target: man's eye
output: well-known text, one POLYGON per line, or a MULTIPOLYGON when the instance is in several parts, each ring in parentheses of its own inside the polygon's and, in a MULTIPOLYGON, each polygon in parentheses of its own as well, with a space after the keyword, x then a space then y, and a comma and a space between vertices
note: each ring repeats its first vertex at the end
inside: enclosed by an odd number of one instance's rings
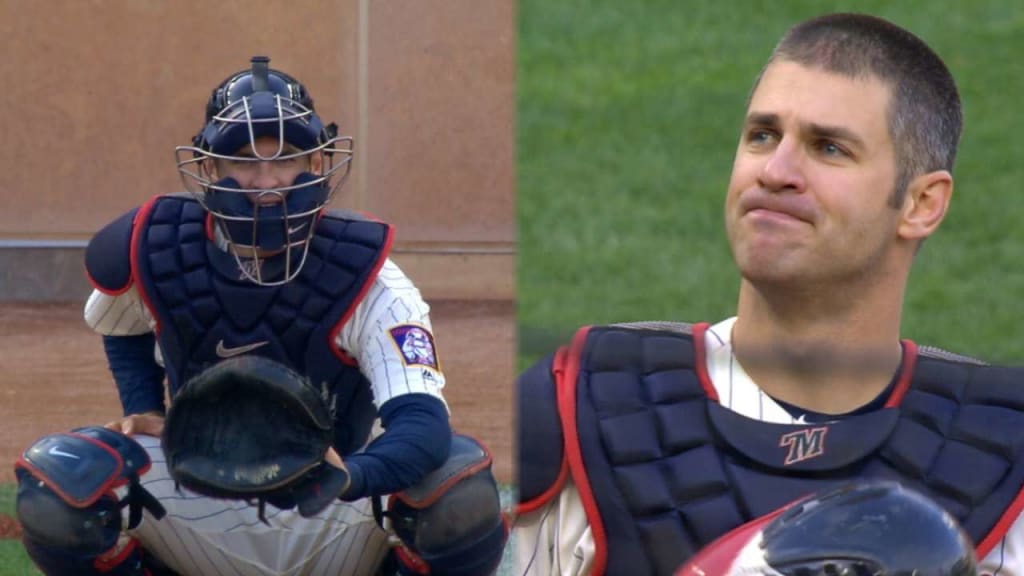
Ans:
POLYGON ((774 134, 768 130, 758 129, 753 129, 748 132, 747 141, 754 144, 762 144, 769 143, 774 140, 774 134))
POLYGON ((832 141, 824 140, 818 143, 817 147, 820 152, 827 156, 835 156, 840 157, 847 156, 846 150, 832 141))

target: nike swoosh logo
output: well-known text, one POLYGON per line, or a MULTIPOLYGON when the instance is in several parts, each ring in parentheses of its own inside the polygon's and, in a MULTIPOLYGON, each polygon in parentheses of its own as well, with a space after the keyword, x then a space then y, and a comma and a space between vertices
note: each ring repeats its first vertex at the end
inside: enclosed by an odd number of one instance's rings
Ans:
POLYGON ((60 450, 58 446, 54 445, 48 450, 48 454, 61 457, 77 459, 81 459, 80 457, 74 454, 70 453, 60 450))
POLYGON ((268 341, 262 341, 236 347, 228 347, 224 345, 224 341, 222 339, 217 343, 215 351, 218 357, 223 358, 228 358, 250 352, 270 343, 268 341))
POLYGON ((305 228, 305 226, 309 223, 303 223, 293 228, 288 228, 288 234, 291 235, 298 233, 300 231, 305 228))

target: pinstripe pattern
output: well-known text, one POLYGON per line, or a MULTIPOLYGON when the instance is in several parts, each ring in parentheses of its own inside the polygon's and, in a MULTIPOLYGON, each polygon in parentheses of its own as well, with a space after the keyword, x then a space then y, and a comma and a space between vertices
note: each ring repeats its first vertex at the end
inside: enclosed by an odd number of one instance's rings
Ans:
POLYGON ((419 291, 398 267, 389 258, 382 267, 377 279, 338 336, 336 344, 355 358, 373 386, 374 398, 378 406, 398 395, 410 393, 425 393, 443 400, 442 389, 446 380, 441 372, 417 366, 406 366, 404 358, 393 342, 389 329, 402 324, 415 324, 431 331, 429 307, 422 298, 419 291))
MULTIPOLYGON (((594 558, 594 542, 582 503, 570 477, 559 494, 546 505, 517 519, 515 526, 515 573, 525 576, 582 576, 591 574, 594 558)), ((709 375, 723 405, 750 418, 777 423, 798 423, 791 414, 759 389, 732 354, 731 334, 736 318, 729 318, 710 327, 705 335, 706 360, 709 375)), ((1024 520, 1019 515, 1005 537, 979 564, 979 574, 997 576, 1024 576, 1024 520)))
POLYGON ((303 518, 294 510, 280 510, 267 505, 268 526, 259 521, 257 507, 239 502, 206 498, 183 489, 177 491, 167 471, 158 438, 137 436, 153 461, 153 466, 142 479, 143 486, 157 497, 167 509, 167 516, 158 522, 148 517, 133 533, 145 548, 182 574, 207 576, 322 575, 356 575, 373 574, 387 549, 386 536, 375 524, 368 499, 352 503, 338 501, 313 518, 303 518))
POLYGON ((87 301, 84 312, 84 317, 87 325, 100 334, 115 336, 139 335, 153 330, 155 323, 142 303, 138 293, 134 286, 127 291, 117 296, 104 293, 98 290, 94 290, 87 301))
POLYGON ((747 417, 769 422, 790 424, 797 423, 796 419, 784 408, 763 392, 749 376, 734 356, 731 344, 731 332, 736 318, 730 318, 710 327, 705 337, 708 373, 717 392, 721 404, 747 417))

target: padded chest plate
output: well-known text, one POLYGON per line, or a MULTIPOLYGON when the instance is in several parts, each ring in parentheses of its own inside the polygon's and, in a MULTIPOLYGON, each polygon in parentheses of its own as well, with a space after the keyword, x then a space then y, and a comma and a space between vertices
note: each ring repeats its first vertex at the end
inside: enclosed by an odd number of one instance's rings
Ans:
POLYGON ((372 283, 390 248, 391 228, 378 222, 327 215, 321 219, 310 245, 309 255, 298 277, 283 286, 259 286, 244 279, 239 271, 217 260, 226 257, 207 239, 205 210, 191 198, 168 196, 156 198, 141 209, 133 236, 133 275, 158 323, 157 338, 167 366, 172 396, 189 377, 219 360, 241 354, 255 354, 272 358, 303 374, 328 397, 340 422, 353 429, 350 438, 339 439, 337 446, 347 453, 346 445, 359 444, 375 414, 369 384, 352 361, 333 346, 334 337, 372 283))
POLYGON ((576 358, 558 384, 559 404, 566 434, 569 466, 585 507, 609 574, 641 573, 670 574, 701 547, 741 524, 768 513, 808 493, 867 477, 895 478, 929 495, 958 517, 983 554, 1007 528, 999 521, 1024 486, 1024 390, 1021 370, 984 366, 957 360, 912 354, 905 366, 909 388, 896 386, 902 402, 897 406, 827 424, 783 425, 750 420, 719 405, 703 372, 702 325, 694 336, 683 330, 619 327, 593 328, 577 338, 569 354, 576 358))

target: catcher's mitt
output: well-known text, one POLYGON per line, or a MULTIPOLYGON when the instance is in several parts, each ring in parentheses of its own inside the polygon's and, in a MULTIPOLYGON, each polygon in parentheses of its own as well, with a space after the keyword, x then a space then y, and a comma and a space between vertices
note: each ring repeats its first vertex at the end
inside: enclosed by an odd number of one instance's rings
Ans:
POLYGON ((349 487, 348 471, 325 463, 324 458, 333 438, 333 427, 330 413, 317 391, 300 375, 277 362, 258 356, 239 356, 215 364, 188 381, 174 398, 166 418, 162 441, 169 472, 176 482, 195 492, 212 497, 256 501, 260 504, 260 519, 264 518, 264 505, 266 501, 280 508, 297 507, 302 516, 311 516, 322 510, 349 487))

